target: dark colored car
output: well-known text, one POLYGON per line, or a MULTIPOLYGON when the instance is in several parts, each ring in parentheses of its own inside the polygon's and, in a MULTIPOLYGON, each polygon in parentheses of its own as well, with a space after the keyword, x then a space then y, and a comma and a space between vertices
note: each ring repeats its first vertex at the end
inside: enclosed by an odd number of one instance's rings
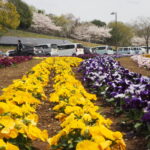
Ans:
POLYGON ((35 55, 34 51, 34 47, 32 46, 27 45, 23 45, 23 47, 21 51, 19 52, 16 50, 9 51, 9 54, 7 55, 12 56, 31 56, 35 55))
POLYGON ((90 47, 84 47, 84 54, 92 54, 91 49, 90 47))

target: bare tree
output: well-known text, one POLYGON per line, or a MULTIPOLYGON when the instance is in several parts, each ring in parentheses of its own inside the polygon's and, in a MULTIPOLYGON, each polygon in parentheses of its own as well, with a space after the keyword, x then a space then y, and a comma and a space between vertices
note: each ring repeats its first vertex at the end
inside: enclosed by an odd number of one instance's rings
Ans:
POLYGON ((134 26, 136 30, 138 36, 143 37, 145 41, 145 43, 147 47, 147 54, 149 51, 148 47, 149 47, 150 33, 150 17, 141 17, 139 18, 138 19, 135 23, 135 26, 134 26))

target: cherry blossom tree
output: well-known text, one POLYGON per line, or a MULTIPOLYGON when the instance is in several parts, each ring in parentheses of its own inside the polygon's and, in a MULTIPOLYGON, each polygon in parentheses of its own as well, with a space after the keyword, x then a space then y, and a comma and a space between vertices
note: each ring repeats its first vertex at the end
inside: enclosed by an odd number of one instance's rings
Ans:
POLYGON ((131 44, 134 46, 138 46, 145 45, 145 39, 141 37, 135 36, 131 39, 131 44))
POLYGON ((73 32, 72 37, 80 40, 95 41, 104 42, 106 38, 110 38, 111 36, 111 34, 109 33, 111 30, 110 28, 106 27, 99 27, 93 24, 89 23, 83 23, 85 24, 81 24, 76 27, 75 26, 74 33, 73 32))
POLYGON ((30 30, 34 30, 35 32, 46 33, 46 34, 50 33, 54 33, 60 31, 61 31, 61 27, 60 26, 56 26, 52 21, 50 17, 45 15, 46 14, 38 13, 34 12, 33 14, 33 18, 32 23, 30 30))

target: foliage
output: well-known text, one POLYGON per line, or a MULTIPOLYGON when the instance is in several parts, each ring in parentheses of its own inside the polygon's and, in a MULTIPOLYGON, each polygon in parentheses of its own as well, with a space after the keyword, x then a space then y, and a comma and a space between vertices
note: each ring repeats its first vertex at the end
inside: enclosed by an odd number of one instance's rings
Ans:
POLYGON ((12 3, 6 3, 8 2, 4 3, 3 1, 0 1, 0 33, 5 31, 9 28, 12 29, 16 29, 18 26, 20 22, 19 18, 19 14, 17 13, 16 8, 12 3))
POLYGON ((57 26, 61 26, 62 28, 62 33, 61 34, 65 37, 70 37, 70 35, 73 31, 74 27, 78 24, 79 20, 80 19, 75 18, 75 16, 71 14, 64 14, 66 15, 56 16, 54 15, 51 17, 54 22, 57 26))
POLYGON ((123 23, 121 22, 117 22, 117 25, 116 22, 112 22, 107 25, 111 28, 112 28, 111 32, 110 32, 112 36, 111 37, 108 41, 111 45, 123 46, 127 46, 130 45, 131 38, 133 37, 133 33, 131 28, 123 23))
POLYGON ((107 26, 106 25, 106 23, 96 19, 90 22, 99 27, 107 26))
POLYGON ((32 22, 32 13, 28 5, 24 2, 20 0, 7 0, 12 3, 16 6, 17 10, 18 14, 19 12, 20 18, 20 23, 19 28, 24 29, 26 29, 30 27, 32 22))

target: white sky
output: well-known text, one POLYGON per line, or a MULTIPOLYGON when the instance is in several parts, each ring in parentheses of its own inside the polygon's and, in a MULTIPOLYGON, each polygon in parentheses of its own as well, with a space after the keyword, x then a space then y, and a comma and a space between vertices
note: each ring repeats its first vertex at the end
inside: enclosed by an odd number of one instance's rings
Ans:
POLYGON ((98 19, 102 21, 108 22, 113 21, 115 20, 115 16, 114 15, 110 15, 111 12, 117 12, 118 19, 116 20, 120 21, 127 22, 129 23, 137 19, 137 17, 141 16, 150 17, 150 0, 22 0, 25 2, 30 5, 32 5, 39 9, 43 9, 47 13, 51 13, 56 15, 67 14, 65 13, 70 13, 74 14, 76 18, 80 18, 81 21, 90 21, 94 19, 98 19))

